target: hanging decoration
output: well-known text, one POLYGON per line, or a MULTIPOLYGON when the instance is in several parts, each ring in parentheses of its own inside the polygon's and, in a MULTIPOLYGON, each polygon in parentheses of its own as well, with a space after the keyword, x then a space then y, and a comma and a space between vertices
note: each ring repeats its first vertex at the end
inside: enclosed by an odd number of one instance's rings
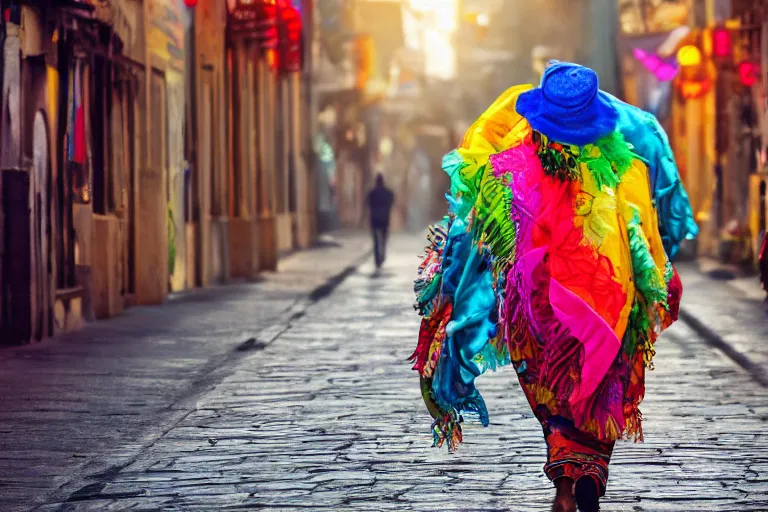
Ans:
POLYGON ((257 40, 263 49, 276 49, 279 44, 278 21, 278 8, 276 0, 228 0, 227 5, 229 13, 228 25, 230 34, 246 36, 257 40))
POLYGON ((302 31, 302 20, 300 10, 289 0, 280 0, 279 5, 278 34, 279 32, 279 67, 281 71, 286 73, 297 72, 301 70, 303 58, 302 31))

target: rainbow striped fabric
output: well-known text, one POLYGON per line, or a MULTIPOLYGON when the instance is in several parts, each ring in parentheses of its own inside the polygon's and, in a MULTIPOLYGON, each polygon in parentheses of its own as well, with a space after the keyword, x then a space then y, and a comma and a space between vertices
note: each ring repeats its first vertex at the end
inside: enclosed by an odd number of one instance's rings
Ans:
POLYGON ((606 443, 624 437, 643 439, 639 406, 643 398, 645 369, 651 366, 657 335, 676 319, 682 287, 668 255, 674 255, 682 239, 695 237, 697 230, 665 136, 653 117, 616 100, 619 119, 616 131, 585 146, 564 145, 535 130, 514 108, 517 97, 532 86, 517 86, 506 91, 468 130, 459 148, 444 156, 443 169, 450 176, 449 214, 429 231, 427 249, 415 282, 416 307, 423 318, 416 350, 411 357, 422 381, 422 394, 433 418, 434 444, 453 450, 462 439, 461 423, 467 414, 488 425, 488 412, 474 380, 488 370, 512 363, 538 417, 551 416, 567 418, 580 430, 606 443))

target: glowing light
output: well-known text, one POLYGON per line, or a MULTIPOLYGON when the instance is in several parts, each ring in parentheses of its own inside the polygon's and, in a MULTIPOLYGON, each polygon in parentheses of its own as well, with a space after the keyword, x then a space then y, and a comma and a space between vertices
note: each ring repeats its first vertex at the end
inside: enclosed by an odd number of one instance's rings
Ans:
POLYGON ((756 63, 748 61, 742 61, 738 67, 738 71, 741 83, 747 87, 751 87, 760 80, 760 66, 756 63))
POLYGON ((639 48, 635 48, 633 51, 634 56, 641 62, 646 69, 654 74, 658 80, 662 82, 672 80, 676 75, 678 70, 674 63, 668 62, 668 59, 662 59, 657 53, 647 52, 639 48))
POLYGON ((489 18, 488 14, 484 13, 480 14, 477 14, 476 21, 479 26, 486 27, 489 25, 489 18))
POLYGON ((723 58, 731 56, 732 48, 731 32, 724 28, 720 27, 713 30, 712 34, 713 48, 713 52, 714 56, 723 58))
POLYGON ((681 47, 677 54, 677 60, 680 65, 686 67, 691 67, 700 65, 702 58, 700 50, 696 46, 692 45, 688 45, 681 47))
POLYGON ((679 86, 680 91, 683 97, 687 99, 693 99, 700 98, 709 91, 711 84, 709 80, 697 81, 691 81, 687 80, 681 82, 679 86))
POLYGON ((265 59, 267 63, 270 68, 275 69, 278 63, 278 56, 276 51, 272 48, 267 48, 265 51, 265 59))

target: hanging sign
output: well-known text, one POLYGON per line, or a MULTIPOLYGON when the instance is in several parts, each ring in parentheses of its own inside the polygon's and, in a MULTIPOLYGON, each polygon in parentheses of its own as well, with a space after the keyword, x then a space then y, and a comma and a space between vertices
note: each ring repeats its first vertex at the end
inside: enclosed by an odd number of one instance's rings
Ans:
POLYGON ((279 43, 278 22, 278 9, 277 0, 228 0, 228 31, 232 35, 258 40, 263 48, 277 48, 279 43))

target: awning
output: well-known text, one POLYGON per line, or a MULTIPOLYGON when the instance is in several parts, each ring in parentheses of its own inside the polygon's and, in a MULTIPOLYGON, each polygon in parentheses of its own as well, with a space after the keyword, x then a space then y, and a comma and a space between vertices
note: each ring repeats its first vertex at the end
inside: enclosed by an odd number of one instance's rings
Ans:
POLYGON ((112 26, 115 33, 121 40, 125 46, 132 46, 135 42, 137 22, 134 15, 130 15, 134 10, 128 10, 125 4, 125 0, 83 0, 94 7, 92 18, 104 24, 112 26))
POLYGON ((112 27, 115 33, 121 40, 124 46, 132 45, 136 36, 136 18, 135 9, 128 9, 125 0, 36 0, 31 3, 49 8, 55 7, 70 10, 81 18, 98 22, 112 27))

